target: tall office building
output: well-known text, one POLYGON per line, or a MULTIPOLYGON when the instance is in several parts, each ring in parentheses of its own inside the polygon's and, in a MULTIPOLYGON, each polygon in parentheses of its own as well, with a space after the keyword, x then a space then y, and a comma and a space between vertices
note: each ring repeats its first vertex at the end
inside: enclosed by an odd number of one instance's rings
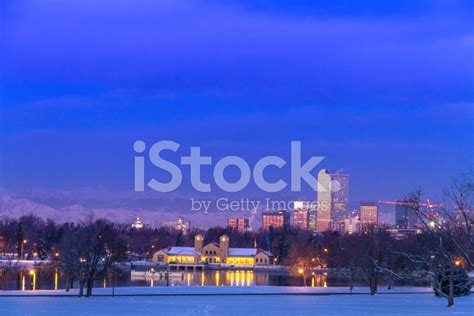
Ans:
POLYGON ((360 206, 360 221, 365 224, 376 224, 378 220, 378 208, 376 204, 375 203, 371 203, 363 202, 360 206))
MULTIPOLYGON (((397 204, 395 207, 395 214, 396 224, 397 228, 405 229, 414 228, 418 222, 418 219, 414 211, 409 205, 397 204)), ((396 202, 405 203, 410 203, 410 201, 403 200, 403 201, 399 200, 396 202)))
POLYGON ((349 173, 337 172, 335 174, 331 174, 332 186, 332 194, 331 219, 334 221, 343 221, 347 217, 348 213, 349 187, 349 173))
POLYGON ((238 231, 242 232, 246 231, 250 229, 249 223, 249 219, 245 218, 228 218, 228 227, 238 231))
POLYGON ((331 177, 328 169, 323 169, 318 172, 317 195, 317 206, 316 227, 316 231, 320 232, 328 230, 330 226, 331 216, 332 197, 331 190, 331 177))
POLYGON ((308 229, 313 232, 316 231, 317 219, 317 203, 311 203, 308 207, 308 229))
POLYGON ((293 219, 293 226, 302 229, 308 229, 309 219, 309 211, 305 202, 297 201, 294 202, 293 219))
POLYGON ((272 227, 275 229, 282 229, 285 227, 289 226, 290 222, 290 218, 289 213, 283 210, 275 212, 264 212, 262 215, 262 226, 263 230, 267 231, 272 227))
MULTIPOLYGON (((331 222, 337 222, 342 221, 347 217, 349 189, 349 174, 340 172, 330 174, 328 169, 321 169, 318 174, 318 182, 317 186, 318 190, 317 195, 317 207, 315 231, 324 231, 332 228, 331 222)), ((310 217, 310 224, 311 222, 311 215, 310 217)))

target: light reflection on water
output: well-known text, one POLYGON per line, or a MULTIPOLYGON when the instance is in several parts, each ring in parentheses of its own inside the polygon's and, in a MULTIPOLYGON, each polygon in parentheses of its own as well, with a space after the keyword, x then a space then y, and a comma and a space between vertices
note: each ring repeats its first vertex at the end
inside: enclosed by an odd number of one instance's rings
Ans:
MULTIPOLYGON (((114 278, 110 275, 105 279, 97 280, 93 286, 98 287, 109 288, 113 286, 121 287, 132 286, 167 286, 167 282, 170 286, 234 286, 238 287, 247 286, 273 285, 280 286, 302 286, 323 287, 327 287, 327 275, 322 273, 306 276, 306 278, 279 273, 247 270, 207 270, 203 271, 174 271, 170 273, 169 283, 166 279, 164 270, 151 277, 133 275, 129 272, 123 272, 114 276, 114 278)), ((0 278, 0 290, 31 290, 36 289, 61 290, 66 288, 66 279, 63 273, 57 269, 45 268, 36 268, 31 270, 20 270, 4 272, 0 278)), ((74 287, 78 286, 76 281, 74 287)))
MULTIPOLYGON (((285 274, 279 274, 264 272, 255 272, 251 270, 239 270, 233 271, 227 270, 225 271, 190 271, 170 272, 169 281, 169 286, 248 286, 273 285, 313 286, 311 287, 327 287, 327 273, 314 274, 305 278, 298 276, 292 276, 285 274)), ((167 286, 165 271, 160 274, 144 276, 131 275, 130 282, 136 285, 143 285, 143 282, 150 286, 167 286)))
MULTIPOLYGON (((204 271, 170 272, 169 285, 172 286, 245 286, 268 285, 269 280, 268 275, 257 273, 257 274, 250 270, 240 270, 236 271, 204 271), (259 282, 255 282, 257 278, 259 282)), ((167 286, 166 275, 163 273, 148 277, 143 276, 131 275, 130 279, 131 283, 142 283, 143 281, 148 282, 149 286, 167 286)))

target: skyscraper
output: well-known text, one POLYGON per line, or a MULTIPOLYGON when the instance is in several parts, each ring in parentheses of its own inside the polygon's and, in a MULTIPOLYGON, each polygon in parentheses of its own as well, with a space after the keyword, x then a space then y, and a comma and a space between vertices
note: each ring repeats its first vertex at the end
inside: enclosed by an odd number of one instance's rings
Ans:
POLYGON ((317 206, 316 227, 316 231, 320 232, 328 230, 331 218, 331 208, 332 204, 331 191, 331 177, 328 169, 321 169, 318 174, 317 193, 317 206))
POLYGON ((360 219, 362 223, 367 224, 376 224, 378 219, 378 208, 376 204, 375 203, 371 203, 363 202, 360 206, 360 219))
MULTIPOLYGON (((330 174, 328 169, 321 169, 318 174, 317 210, 316 221, 316 231, 324 231, 331 228, 330 222, 332 221, 336 222, 343 221, 347 216, 349 188, 349 174, 340 172, 336 172, 335 174, 330 174)), ((311 222, 311 215, 310 217, 310 224, 311 222)))
POLYGON ((348 213, 349 187, 349 174, 340 172, 335 173, 330 175, 332 180, 331 191, 332 204, 331 209, 331 219, 335 221, 343 221, 347 217, 348 213))
POLYGON ((293 226, 299 228, 304 229, 308 229, 308 222, 309 218, 308 216, 309 214, 308 209, 305 202, 297 201, 294 202, 293 219, 293 226))
POLYGON ((249 230, 250 226, 249 225, 249 219, 245 218, 235 218, 231 217, 233 218, 228 218, 228 227, 236 230, 242 232, 249 230))
POLYGON ((285 227, 289 226, 290 222, 290 218, 289 213, 283 210, 275 212, 264 212, 262 215, 262 226, 263 230, 267 231, 272 227, 275 229, 282 229, 285 227))
POLYGON ((399 200, 396 202, 402 203, 406 203, 404 204, 396 204, 395 209, 395 213, 396 225, 398 228, 407 229, 415 227, 418 221, 418 219, 413 209, 408 205, 405 205, 410 203, 410 201, 403 200, 403 201, 399 200))

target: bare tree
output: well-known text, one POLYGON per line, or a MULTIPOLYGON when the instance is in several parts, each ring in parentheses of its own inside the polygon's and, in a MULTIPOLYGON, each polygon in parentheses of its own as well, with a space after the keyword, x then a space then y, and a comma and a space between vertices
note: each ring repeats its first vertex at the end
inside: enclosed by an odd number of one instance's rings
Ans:
POLYGON ((446 228, 445 230, 453 244, 468 266, 470 270, 474 270, 474 213, 472 208, 472 204, 474 196, 474 181, 472 177, 472 173, 466 173, 459 178, 461 179, 455 179, 446 193, 449 200, 451 212, 449 209, 443 209, 443 214, 447 221, 447 225, 440 226, 441 229, 446 228))
POLYGON ((290 272, 295 275, 302 277, 304 285, 306 285, 306 276, 311 275, 314 271, 323 266, 323 263, 321 253, 317 251, 316 247, 314 247, 309 239, 301 239, 299 243, 293 243, 289 250, 289 254, 286 259, 284 263, 290 267, 290 272))
POLYGON ((324 245, 321 249, 322 258, 327 267, 336 272, 339 277, 347 279, 349 282, 349 289, 352 294, 355 283, 359 273, 359 241, 357 235, 341 235, 334 233, 324 234, 324 245))
MULTIPOLYGON (((425 234, 431 241, 429 247, 416 253, 400 253, 423 269, 427 275, 431 277, 433 287, 435 294, 448 300, 448 306, 454 306, 455 286, 455 279, 464 265, 469 269, 473 269, 474 241, 473 229, 474 221, 472 210, 472 200, 474 186, 471 175, 464 175, 461 179, 455 180, 446 194, 448 199, 447 204, 436 212, 430 209, 425 210, 421 208, 422 191, 418 190, 414 193, 410 194, 408 198, 410 202, 409 206, 416 215, 419 221, 424 228, 425 234)), ((469 281, 465 286, 470 286, 469 281)))
POLYGON ((90 221, 79 226, 66 236, 63 242, 63 252, 61 258, 61 265, 69 280, 76 279, 79 281, 79 296, 84 296, 84 287, 86 290, 86 296, 92 296, 93 281, 106 277, 108 271, 112 268, 114 263, 118 261, 122 261, 125 257, 126 249, 125 244, 112 224, 104 220, 98 220, 94 222, 90 221))
POLYGON ((358 253, 357 257, 358 273, 370 289, 370 294, 373 295, 377 293, 378 287, 379 279, 387 274, 395 275, 395 273, 388 265, 388 259, 392 252, 392 239, 385 229, 380 229, 373 225, 371 225, 363 232, 357 236, 358 240, 358 253))

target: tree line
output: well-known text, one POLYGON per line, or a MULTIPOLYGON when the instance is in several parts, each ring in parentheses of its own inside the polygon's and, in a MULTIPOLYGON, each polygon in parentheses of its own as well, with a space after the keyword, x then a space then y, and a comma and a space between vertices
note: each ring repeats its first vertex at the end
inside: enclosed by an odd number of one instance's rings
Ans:
POLYGON ((273 252, 276 263, 290 267, 290 271, 305 276, 316 269, 328 269, 349 282, 351 290, 355 284, 361 282, 370 288, 370 293, 375 294, 381 281, 389 285, 397 281, 430 278, 435 294, 448 300, 448 305, 453 306, 455 296, 469 294, 471 286, 466 271, 474 271, 474 218, 472 210, 473 182, 469 178, 454 183, 447 195, 449 202, 435 216, 421 207, 423 195, 420 190, 409 195, 410 206, 419 219, 421 234, 408 235, 403 239, 394 238, 385 226, 367 226, 363 232, 343 235, 336 232, 315 233, 289 226, 279 230, 275 229, 242 232, 225 227, 215 227, 202 231, 196 228, 185 233, 169 227, 133 229, 130 225, 119 224, 103 219, 91 219, 78 223, 68 223, 60 224, 31 215, 23 216, 17 219, 4 217, 0 219, 0 254, 5 258, 30 259, 34 257, 41 259, 49 259, 62 269, 68 280, 68 288, 77 280, 81 295, 91 296, 94 280, 102 279, 109 273, 113 273, 117 263, 126 261, 150 259, 156 251, 169 246, 193 246, 195 234, 203 234, 206 243, 219 242, 219 237, 224 234, 229 235, 230 247, 256 247, 273 252))

